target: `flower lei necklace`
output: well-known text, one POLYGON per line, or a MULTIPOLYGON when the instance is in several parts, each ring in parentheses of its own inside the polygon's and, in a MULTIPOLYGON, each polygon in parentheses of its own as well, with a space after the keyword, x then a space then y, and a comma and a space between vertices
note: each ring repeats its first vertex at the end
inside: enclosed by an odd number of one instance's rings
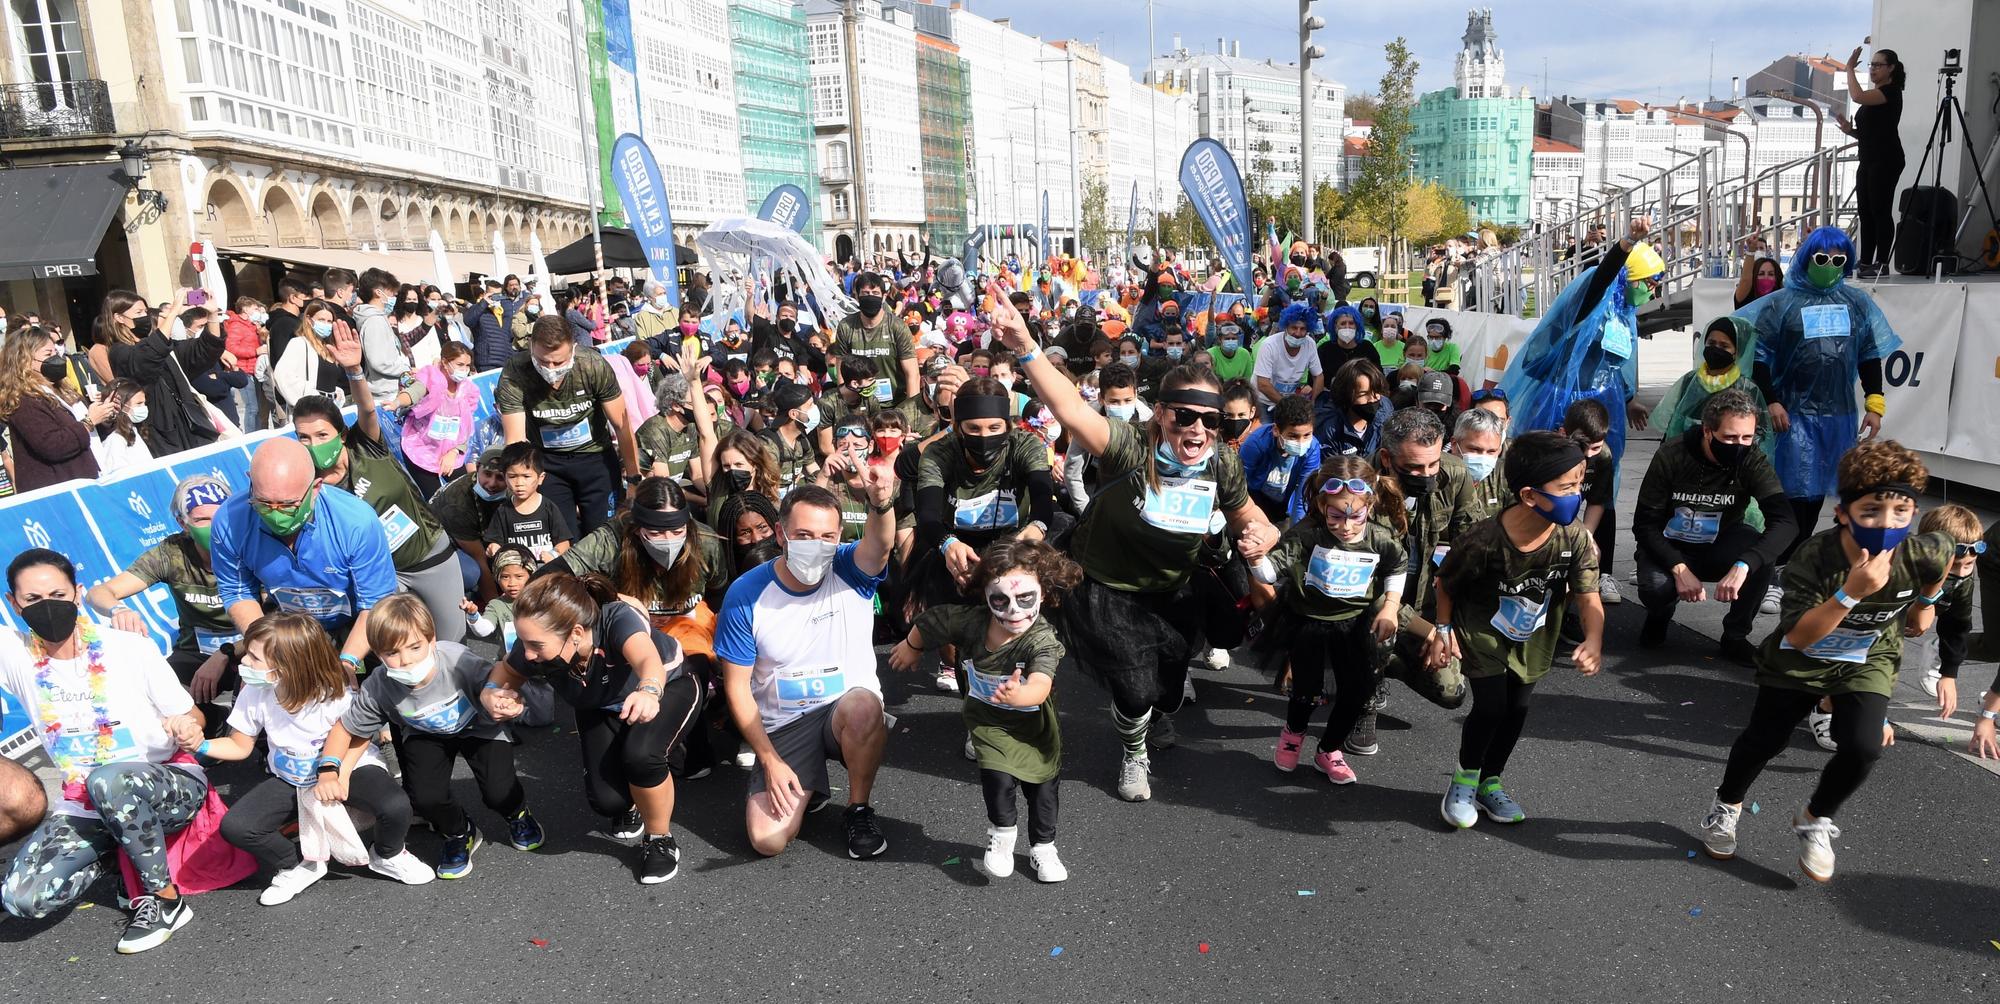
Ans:
POLYGON ((116 749, 113 726, 108 713, 108 689, 103 659, 103 647, 94 624, 79 616, 77 629, 83 641, 88 670, 89 695, 94 717, 93 730, 96 736, 96 753, 88 758, 73 756, 65 751, 69 748, 58 741, 62 732, 62 724, 55 711, 57 700, 55 688, 51 680, 51 659, 41 638, 34 636, 36 677, 42 698, 39 711, 44 731, 44 747, 62 770, 69 784, 81 783, 90 768, 109 761, 116 749))

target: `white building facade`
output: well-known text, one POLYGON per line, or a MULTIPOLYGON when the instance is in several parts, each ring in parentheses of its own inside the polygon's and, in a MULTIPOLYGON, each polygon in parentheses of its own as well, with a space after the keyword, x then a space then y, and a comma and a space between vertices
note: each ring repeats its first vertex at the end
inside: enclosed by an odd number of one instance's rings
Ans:
MULTIPOLYGON (((1215 52, 1194 52, 1182 47, 1176 37, 1174 51, 1156 60, 1148 81, 1190 94, 1195 104, 1197 135, 1215 139, 1229 150, 1250 188, 1280 194, 1299 186, 1301 174, 1301 122, 1298 66, 1242 58, 1240 44, 1217 38, 1215 52)), ((1321 183, 1342 186, 1345 87, 1315 75, 1312 105, 1311 137, 1315 175, 1321 183)))
POLYGON ((850 114, 843 5, 826 0, 807 3, 808 50, 813 93, 812 109, 821 179, 824 249, 838 257, 920 251, 925 212, 921 139, 919 129, 915 23, 909 12, 866 0, 858 2, 856 29, 863 163, 856 163, 850 114), (861 169, 867 221, 865 234, 858 236, 860 210, 854 183, 854 172, 861 169))

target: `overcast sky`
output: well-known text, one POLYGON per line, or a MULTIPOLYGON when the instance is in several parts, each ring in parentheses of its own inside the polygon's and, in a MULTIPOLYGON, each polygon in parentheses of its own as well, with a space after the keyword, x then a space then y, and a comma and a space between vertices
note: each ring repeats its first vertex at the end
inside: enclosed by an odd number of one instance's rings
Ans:
MULTIPOLYGON (((1629 97, 1654 102, 1705 98, 1709 89, 1709 52, 1713 46, 1715 93, 1726 97, 1731 75, 1747 76, 1781 55, 1796 51, 1844 58, 1869 32, 1872 10, 1871 0, 1820 0, 1811 4, 1684 0, 1666 5, 1617 0, 1490 0, 1499 43, 1507 62, 1508 86, 1529 86, 1538 97, 1548 92, 1595 97, 1629 97)), ((1407 39, 1420 63, 1418 92, 1452 85, 1451 69, 1472 3, 1407 0, 1359 4, 1344 0, 1318 0, 1315 6, 1330 25, 1315 36, 1328 53, 1319 70, 1354 93, 1373 92, 1384 68, 1382 45, 1399 34, 1407 39)), ((1218 35, 1241 40, 1243 56, 1292 63, 1296 52, 1296 0, 1154 0, 1154 33, 1160 53, 1168 51, 1177 32, 1188 49, 1213 51, 1218 35)), ((1073 37, 1096 42, 1140 76, 1148 59, 1146 0, 965 0, 970 9, 986 18, 1011 17, 1017 30, 1050 39, 1073 37)))

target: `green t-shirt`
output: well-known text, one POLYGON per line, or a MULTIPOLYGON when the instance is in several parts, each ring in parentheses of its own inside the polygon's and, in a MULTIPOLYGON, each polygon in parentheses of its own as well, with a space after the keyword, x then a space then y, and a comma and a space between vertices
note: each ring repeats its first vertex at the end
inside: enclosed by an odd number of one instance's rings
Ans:
POLYGON ((1785 567, 1782 579, 1784 594, 1777 626, 1758 649, 1758 684, 1819 694, 1866 693, 1890 696, 1902 658, 1904 615, 1915 599, 1944 578, 1953 554, 1953 540, 1943 532, 1909 536, 1893 551, 1889 582, 1847 612, 1836 628, 1825 638, 1802 651, 1791 648, 1785 638, 1806 612, 1826 601, 1844 585, 1851 566, 1842 544, 1843 531, 1837 526, 1814 535, 1798 547, 1785 567))
POLYGON ((241 636, 220 599, 216 575, 186 533, 176 532, 145 552, 125 570, 147 585, 165 583, 175 602, 179 624, 175 644, 176 650, 214 654, 222 645, 239 641, 241 636))
POLYGON ((769 444, 778 463, 779 481, 779 497, 771 500, 776 504, 795 487, 811 478, 819 470, 812 435, 801 434, 794 445, 788 446, 779 430, 774 427, 764 429, 760 434, 769 444))
POLYGON ((1255 352, 1252 346, 1246 344, 1238 349, 1233 357, 1228 355, 1218 346, 1207 350, 1213 370, 1219 379, 1225 382, 1237 379, 1248 381, 1252 378, 1255 364, 1255 352))
POLYGON ((1484 480, 1474 485, 1466 503, 1466 511, 1463 525, 1469 525, 1499 514, 1513 499, 1504 474, 1505 447, 1496 462, 1492 471, 1484 480))
POLYGON ((1455 341, 1447 339, 1440 348, 1432 349, 1427 356, 1425 363, 1427 369, 1439 371, 1449 371, 1456 367, 1461 367, 1461 345, 1455 341))
POLYGON ((1437 576, 1452 600, 1452 626, 1458 636, 1466 677, 1487 678, 1509 671, 1524 682, 1534 683, 1547 673, 1555 657, 1568 595, 1597 592, 1599 559, 1590 535, 1580 522, 1554 527, 1547 540, 1533 552, 1521 552, 1510 539, 1498 517, 1472 525, 1457 537, 1437 576))
POLYGON ((1374 342, 1381 369, 1387 374, 1402 365, 1404 357, 1404 344, 1400 341, 1391 342, 1378 339, 1374 342))
POLYGON ((480 499, 473 491, 477 475, 465 475, 452 480, 439 490, 430 503, 431 510, 447 534, 455 540, 480 542, 494 510, 505 502, 505 497, 490 502, 480 499))
POLYGON ((1053 694, 1038 706, 1024 709, 997 705, 982 698, 1019 669, 1024 681, 1036 672, 1053 678, 1065 651, 1051 624, 1040 618, 1025 632, 990 652, 985 646, 990 614, 980 605, 933 606, 917 616, 914 626, 929 646, 948 644, 955 646, 964 699, 963 714, 980 767, 1005 773, 1020 781, 1037 784, 1054 780, 1059 772, 1061 753, 1060 729, 1053 694))
POLYGON ((604 452, 614 446, 614 435, 604 404, 622 399, 622 391, 611 367, 595 349, 580 349, 573 354, 573 369, 563 377, 560 387, 551 388, 535 369, 531 353, 518 353, 504 366, 494 394, 495 409, 501 414, 526 414, 526 439, 547 452, 573 454, 604 452))
POLYGON ((374 509, 385 531, 393 565, 400 573, 426 567, 425 562, 448 544, 442 526, 422 498, 404 468, 378 443, 354 424, 346 432, 347 475, 337 486, 350 492, 374 509))
MULTIPOLYGON (((1407 508, 1409 532, 1404 542, 1405 552, 1420 559, 1414 564, 1415 579, 1406 584, 1403 601, 1410 609, 1421 612, 1434 606, 1430 590, 1432 579, 1456 537, 1486 510, 1481 484, 1473 481, 1461 458, 1445 452, 1440 458, 1437 487, 1431 494, 1407 508)), ((1387 514, 1377 510, 1372 521, 1387 527, 1391 525, 1387 514)))
POLYGON ((1237 453, 1218 447, 1201 470, 1186 478, 1162 478, 1157 488, 1147 481, 1154 448, 1144 431, 1129 422, 1109 422, 1110 442, 1097 460, 1099 487, 1075 532, 1072 552, 1089 576, 1109 587, 1132 592, 1174 591, 1187 579, 1205 536, 1226 528, 1226 514, 1248 504, 1247 485, 1237 453))
MULTIPOLYGON (((664 463, 668 469, 668 477, 684 482, 688 479, 691 462, 699 447, 698 428, 690 422, 677 432, 663 413, 646 420, 635 433, 641 471, 650 473, 653 463, 664 463)), ((717 438, 727 434, 726 423, 717 427, 717 438)))
POLYGON ((945 521, 949 532, 977 551, 997 539, 1011 534, 1033 521, 1033 503, 1027 479, 1032 473, 1051 471, 1047 447, 1033 434, 1019 429, 1010 431, 1001 454, 988 469, 975 473, 965 458, 957 432, 953 430, 921 451, 916 489, 940 488, 944 491, 945 521))
POLYGON ((1341 540, 1327 528, 1309 519, 1300 521, 1285 532, 1269 555, 1279 580, 1279 600, 1289 612, 1317 620, 1337 622, 1349 620, 1369 609, 1387 590, 1392 580, 1406 575, 1404 548, 1392 530, 1372 522, 1365 524, 1363 536, 1351 543, 1341 540))
POLYGON ((872 328, 864 327, 859 312, 851 314, 838 324, 828 352, 833 356, 855 355, 869 358, 874 361, 879 376, 891 378, 896 398, 902 397, 904 391, 902 362, 915 356, 915 342, 905 322, 884 306, 884 317, 872 328))
MULTIPOLYGON (((620 513, 609 522, 576 541, 562 557, 572 573, 579 576, 596 573, 617 581, 619 558, 626 548, 625 537, 630 518, 629 513, 620 513)), ((702 553, 704 564, 703 574, 696 586, 696 598, 709 598, 712 608, 718 610, 732 576, 728 550, 722 546, 722 541, 710 528, 697 524, 689 524, 702 553)), ((669 610, 656 606, 652 612, 656 615, 685 613, 691 606, 691 602, 669 610)))

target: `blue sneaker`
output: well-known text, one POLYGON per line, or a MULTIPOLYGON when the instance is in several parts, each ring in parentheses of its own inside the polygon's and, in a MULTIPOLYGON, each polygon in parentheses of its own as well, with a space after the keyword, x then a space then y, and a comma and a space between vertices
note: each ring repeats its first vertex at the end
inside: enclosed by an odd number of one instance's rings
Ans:
POLYGON ((485 842, 476 827, 468 823, 467 832, 459 836, 447 836, 444 840, 440 861, 436 871, 437 876, 444 879, 456 879, 464 877, 472 872, 471 854, 485 842))
POLYGON ((540 847, 544 841, 544 831, 536 819, 525 808, 508 820, 511 846, 520 851, 532 851, 540 847))
POLYGON ((1478 806, 1493 822, 1505 824, 1519 823, 1527 817, 1522 807, 1505 792, 1498 776, 1486 778, 1480 785, 1477 797, 1478 806))
POLYGON ((1476 792, 1479 779, 1477 771, 1458 770, 1454 773, 1452 782, 1448 788, 1441 805, 1441 814, 1446 824, 1456 829, 1470 828, 1478 821, 1476 792))

